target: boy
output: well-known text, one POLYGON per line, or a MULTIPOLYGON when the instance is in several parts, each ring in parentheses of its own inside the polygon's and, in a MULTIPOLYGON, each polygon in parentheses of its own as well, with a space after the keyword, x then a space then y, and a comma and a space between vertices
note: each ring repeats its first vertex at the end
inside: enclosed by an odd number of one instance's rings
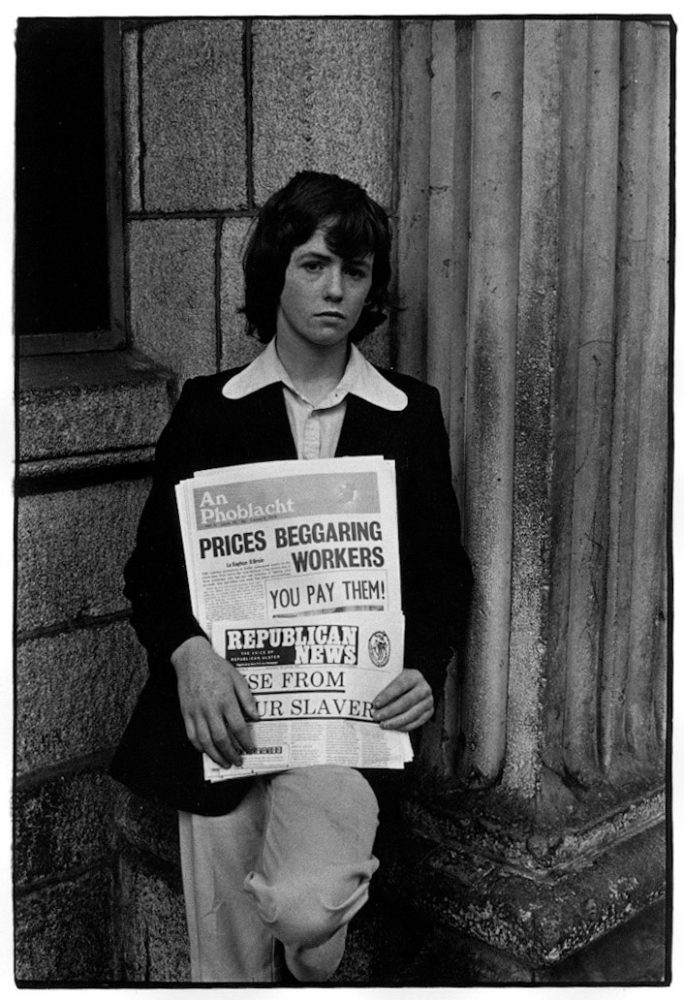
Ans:
POLYGON ((257 718, 255 701, 238 670, 215 653, 191 612, 173 486, 199 469, 270 460, 376 454, 395 460, 403 608, 406 622, 405 669, 375 698, 375 720, 385 728, 414 732, 430 718, 448 661, 463 632, 471 581, 469 562, 459 542, 459 517, 451 483, 447 441, 436 391, 408 377, 375 369, 354 345, 383 321, 390 275, 390 235, 386 213, 357 185, 332 175, 304 171, 268 200, 261 212, 244 257, 245 312, 250 329, 267 347, 249 367, 189 381, 158 444, 152 490, 143 513, 136 548, 126 568, 126 594, 132 604, 132 623, 149 654, 150 676, 112 765, 113 774, 141 794, 160 799, 178 809, 183 878, 194 981, 275 982, 288 972, 300 981, 324 981, 332 976, 343 954, 347 924, 367 899, 369 881, 379 862, 371 855, 378 821, 378 797, 396 797, 396 776, 325 766, 295 769, 274 775, 209 784, 202 779, 201 752, 224 766, 241 767, 242 755, 253 747, 248 723, 257 718))

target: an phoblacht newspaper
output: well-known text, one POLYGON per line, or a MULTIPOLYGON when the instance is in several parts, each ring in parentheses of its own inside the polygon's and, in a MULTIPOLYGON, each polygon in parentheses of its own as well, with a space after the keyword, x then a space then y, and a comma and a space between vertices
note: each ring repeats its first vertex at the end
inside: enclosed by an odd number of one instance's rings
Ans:
POLYGON ((193 611, 218 653, 242 671, 256 699, 261 720, 251 725, 256 751, 245 757, 243 768, 222 768, 204 755, 205 779, 215 781, 314 764, 332 763, 358 767, 400 768, 413 756, 408 735, 381 729, 371 718, 372 699, 403 667, 403 639, 394 463, 377 456, 329 460, 276 462, 209 470, 179 484, 176 491, 193 611))

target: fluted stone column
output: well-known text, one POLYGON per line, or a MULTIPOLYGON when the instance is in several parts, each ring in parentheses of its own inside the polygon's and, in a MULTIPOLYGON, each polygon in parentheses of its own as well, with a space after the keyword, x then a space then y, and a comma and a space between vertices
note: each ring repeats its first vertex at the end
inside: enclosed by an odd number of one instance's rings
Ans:
POLYGON ((401 256, 399 364, 439 385, 450 432, 456 488, 463 501, 466 543, 474 562, 476 587, 468 647, 448 682, 444 710, 424 750, 423 768, 434 777, 406 808, 425 852, 406 888, 428 913, 532 968, 551 964, 665 894, 664 807, 668 626, 669 113, 671 27, 658 21, 497 19, 482 21, 405 21, 402 26, 402 102, 399 219, 406 256, 401 256))

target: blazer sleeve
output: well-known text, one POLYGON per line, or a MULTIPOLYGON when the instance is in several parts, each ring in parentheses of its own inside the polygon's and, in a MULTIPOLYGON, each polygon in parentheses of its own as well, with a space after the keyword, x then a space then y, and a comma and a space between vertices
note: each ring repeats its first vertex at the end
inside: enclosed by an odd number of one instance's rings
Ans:
POLYGON ((402 567, 403 602, 406 619, 405 666, 420 670, 435 691, 443 684, 447 666, 455 651, 463 645, 466 633, 472 587, 472 573, 470 561, 461 543, 461 518, 453 487, 448 441, 437 390, 428 386, 424 402, 412 424, 412 441, 408 466, 407 498, 400 516, 400 532, 406 552, 402 567))
POLYGON ((185 385, 169 421, 162 433, 156 449, 151 490, 142 512, 134 550, 124 569, 124 593, 131 605, 131 622, 141 643, 149 652, 151 666, 157 661, 168 661, 172 652, 189 637, 204 634, 192 612, 174 487, 181 479, 189 477, 195 471, 197 446, 202 440, 200 393, 194 379, 185 385))

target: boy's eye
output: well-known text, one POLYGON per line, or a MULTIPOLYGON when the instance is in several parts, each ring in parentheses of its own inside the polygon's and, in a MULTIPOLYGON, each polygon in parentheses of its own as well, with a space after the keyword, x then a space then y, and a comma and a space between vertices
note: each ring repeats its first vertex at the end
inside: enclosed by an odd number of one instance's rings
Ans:
POLYGON ((366 272, 364 269, 352 266, 346 267, 346 273, 353 278, 358 279, 362 279, 366 277, 366 272))
POLYGON ((307 271, 311 273, 316 273, 320 271, 323 266, 322 262, 318 261, 305 261, 302 266, 307 271))

